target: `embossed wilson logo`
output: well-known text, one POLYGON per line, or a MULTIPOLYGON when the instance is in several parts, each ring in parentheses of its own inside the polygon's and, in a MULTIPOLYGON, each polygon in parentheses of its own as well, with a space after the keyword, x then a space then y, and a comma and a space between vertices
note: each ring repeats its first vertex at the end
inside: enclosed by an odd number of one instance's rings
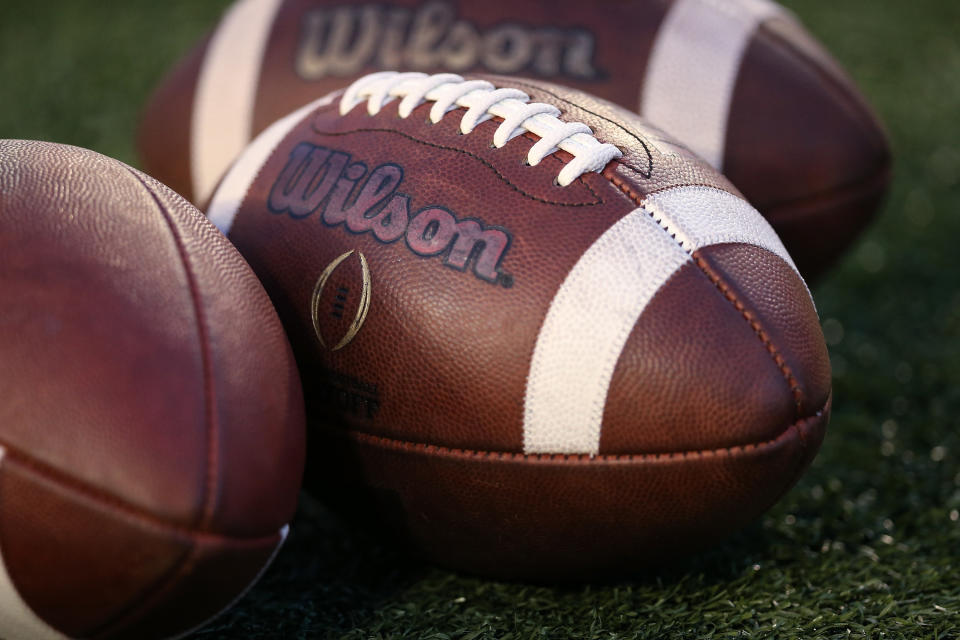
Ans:
POLYGON ((446 266, 462 271, 472 264, 472 272, 482 280, 508 287, 513 285, 512 275, 502 272, 501 264, 511 244, 511 237, 505 229, 486 225, 480 220, 468 218, 458 219, 452 211, 441 206, 427 206, 411 214, 409 196, 397 190, 404 179, 401 165, 389 163, 375 167, 371 172, 363 162, 351 162, 351 154, 301 141, 291 152, 284 168, 272 186, 268 200, 268 209, 275 214, 286 214, 295 219, 304 219, 316 213, 325 224, 332 227, 341 226, 356 234, 368 233, 379 242, 389 244, 403 238, 410 251, 420 257, 441 257, 446 266))
POLYGON ((339 325, 348 309, 348 300, 352 296, 351 285, 341 282, 332 293, 326 291, 328 282, 338 267, 355 253, 351 250, 339 256, 326 267, 315 285, 311 301, 311 313, 314 330, 321 345, 335 352, 347 345, 357 335, 365 320, 370 306, 371 286, 369 266, 363 253, 356 252, 360 265, 359 299, 352 306, 356 307, 354 315, 347 325, 342 337, 331 347, 324 338, 322 316, 325 312, 339 325))
POLYGON ((509 74, 525 71, 547 77, 562 76, 578 79, 591 79, 603 76, 593 66, 595 38, 590 32, 579 28, 533 27, 512 22, 484 29, 457 17, 455 7, 443 2, 428 2, 418 8, 386 7, 374 4, 355 4, 310 10, 304 16, 295 62, 296 73, 306 80, 316 80, 324 77, 356 75, 369 64, 385 69, 428 70, 442 68, 453 73, 479 67, 496 73, 509 74))

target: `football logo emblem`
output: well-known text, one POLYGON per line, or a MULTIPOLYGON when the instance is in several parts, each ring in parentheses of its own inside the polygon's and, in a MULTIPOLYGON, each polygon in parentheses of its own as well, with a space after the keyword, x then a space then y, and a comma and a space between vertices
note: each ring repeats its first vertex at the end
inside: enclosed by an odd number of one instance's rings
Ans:
POLYGON ((314 330, 321 345, 333 351, 337 351, 351 342, 357 334, 365 321, 370 306, 371 282, 369 268, 366 258, 362 252, 356 252, 357 260, 348 260, 355 252, 351 250, 339 256, 326 267, 320 276, 314 288, 310 306, 314 330), (355 273, 359 266, 359 274, 355 273))

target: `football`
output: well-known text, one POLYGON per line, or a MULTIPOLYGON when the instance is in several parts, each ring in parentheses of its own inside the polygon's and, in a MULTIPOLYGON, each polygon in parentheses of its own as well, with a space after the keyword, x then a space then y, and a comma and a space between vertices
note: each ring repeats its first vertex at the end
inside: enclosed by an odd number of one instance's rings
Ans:
POLYGON ((291 349, 267 295, 239 254, 203 215, 170 189, 117 161, 78 147, 5 139, 0 142, 0 414, 0 636, 7 640, 50 640, 68 638, 162 638, 185 633, 226 608, 259 576, 284 540, 301 483, 305 427, 300 383, 291 349))
POLYGON ((527 0, 523 2, 412 0, 348 2, 341 0, 242 0, 234 4, 214 30, 162 82, 143 113, 138 146, 147 171, 203 207, 225 170, 255 134, 280 116, 377 69, 437 72, 484 72, 537 78, 588 92, 635 111, 701 156, 727 177, 770 222, 808 279, 819 275, 837 259, 872 217, 888 184, 890 160, 885 135, 872 110, 840 66, 788 11, 767 0, 632 0, 598 3, 569 0, 527 0))
POLYGON ((297 356, 308 410, 308 484, 334 507, 443 565, 490 576, 539 580, 578 579, 650 565, 709 546, 764 512, 796 481, 818 451, 830 413, 831 381, 827 352, 810 293, 775 232, 724 177, 634 114, 609 102, 546 82, 496 76, 378 72, 297 110, 266 129, 237 160, 216 191, 208 215, 246 257, 276 305, 297 356))

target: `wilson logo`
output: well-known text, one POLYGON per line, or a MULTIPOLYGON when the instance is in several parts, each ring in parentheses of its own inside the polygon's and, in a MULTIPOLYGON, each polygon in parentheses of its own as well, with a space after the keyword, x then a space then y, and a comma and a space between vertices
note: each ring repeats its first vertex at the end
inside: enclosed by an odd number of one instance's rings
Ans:
POLYGON ((342 226, 356 234, 368 233, 381 243, 389 244, 404 238, 407 246, 414 254, 424 257, 442 256, 445 265, 464 272, 471 263, 473 272, 481 280, 509 287, 514 283, 511 275, 501 272, 500 265, 511 244, 510 235, 502 228, 485 225, 482 221, 468 218, 458 220, 453 212, 441 206, 427 206, 411 214, 408 195, 397 191, 403 179, 403 170, 398 164, 382 164, 371 171, 361 162, 351 162, 351 155, 345 152, 301 142, 291 152, 284 168, 272 186, 268 200, 268 209, 275 214, 286 214, 295 219, 305 219, 316 212, 327 226, 342 226))
POLYGON ((314 9, 305 14, 295 60, 296 72, 306 80, 316 80, 328 76, 354 76, 370 64, 384 69, 403 69, 421 71, 441 68, 454 72, 463 71, 479 66, 496 73, 507 74, 528 71, 547 77, 565 76, 577 79, 592 79, 600 76, 593 65, 595 39, 590 32, 576 28, 533 27, 512 23, 501 24, 484 31, 466 20, 458 20, 454 7, 444 2, 429 2, 416 9, 366 4, 314 9))

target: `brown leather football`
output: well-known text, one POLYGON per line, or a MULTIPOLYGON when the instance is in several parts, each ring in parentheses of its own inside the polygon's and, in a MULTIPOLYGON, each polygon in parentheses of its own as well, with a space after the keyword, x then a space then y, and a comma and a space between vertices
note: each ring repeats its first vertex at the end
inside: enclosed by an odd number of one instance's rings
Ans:
POLYGON ((795 482, 817 452, 829 417, 831 381, 827 352, 809 291, 773 230, 723 177, 626 110, 583 93, 538 81, 502 77, 375 73, 278 121, 257 138, 224 178, 208 213, 250 262, 277 306, 300 366, 308 412, 308 476, 331 503, 414 545, 429 558, 448 566, 494 576, 545 579, 585 577, 645 565, 709 545, 761 514, 795 482))
POLYGON ((890 160, 885 135, 874 114, 847 75, 790 13, 768 0, 621 0, 598 3, 579 0, 526 0, 519 2, 412 0, 349 2, 342 0, 242 0, 233 4, 213 33, 193 50, 159 87, 144 113, 138 143, 146 170, 203 207, 229 164, 255 134, 288 112, 376 69, 439 72, 485 72, 535 77, 582 90, 635 110, 723 172, 773 225, 807 279, 816 276, 833 263, 871 218, 888 184, 890 160))
POLYGON ((67 638, 160 638, 182 633, 210 618, 240 596, 266 566, 285 537, 301 481, 305 429, 301 388, 289 344, 266 293, 239 254, 200 212, 165 186, 117 161, 83 149, 51 143, 5 140, 0 141, 0 432, 0 636, 6 640, 46 640, 67 638))

